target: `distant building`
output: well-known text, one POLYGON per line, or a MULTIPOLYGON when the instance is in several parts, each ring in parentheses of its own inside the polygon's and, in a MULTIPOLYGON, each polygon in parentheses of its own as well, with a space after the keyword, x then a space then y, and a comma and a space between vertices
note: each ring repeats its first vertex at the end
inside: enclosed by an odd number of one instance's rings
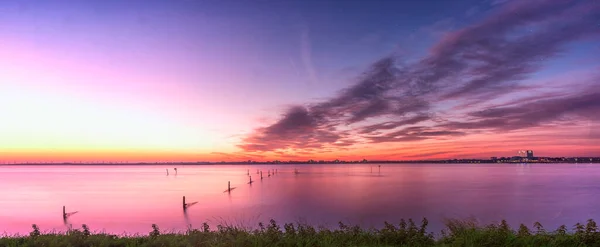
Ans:
POLYGON ((527 158, 529 159, 533 159, 534 157, 533 151, 531 150, 527 150, 527 158))

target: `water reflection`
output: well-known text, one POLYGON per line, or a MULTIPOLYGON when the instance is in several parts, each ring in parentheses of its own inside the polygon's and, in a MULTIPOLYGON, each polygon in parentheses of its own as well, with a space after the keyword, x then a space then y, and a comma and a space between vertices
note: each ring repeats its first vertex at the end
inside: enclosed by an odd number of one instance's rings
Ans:
POLYGON ((600 172, 599 166, 556 164, 513 164, 445 165, 441 164, 387 165, 339 165, 226 166, 181 166, 169 176, 164 176, 165 167, 156 166, 50 167, 0 167, 0 187, 6 191, 0 202, 0 231, 5 230, 9 233, 29 233, 31 224, 37 224, 42 230, 63 229, 72 225, 88 224, 92 230, 105 230, 111 233, 134 232, 147 233, 153 223, 164 229, 185 230, 191 225, 199 226, 206 221, 213 227, 217 224, 242 224, 255 227, 260 222, 267 222, 272 218, 281 223, 303 221, 310 224, 336 227, 338 221, 366 226, 380 227, 384 221, 397 222, 402 218, 429 218, 433 232, 441 228, 443 219, 473 217, 484 223, 497 222, 505 218, 511 224, 540 222, 549 227, 572 224, 600 216, 597 208, 600 185, 595 182, 600 172), (56 213, 63 205, 82 211, 73 218, 64 217, 62 222, 57 222, 56 213), (182 206, 182 195, 187 195, 189 200, 187 207, 182 206), (230 181, 228 189, 223 193, 225 181, 230 181), (272 176, 258 179, 263 172, 272 176), (250 184, 250 179, 255 176, 256 180, 250 184))
POLYGON ((187 208, 184 208, 183 211, 183 213, 186 225, 188 226, 191 225, 191 221, 190 220, 187 212, 187 208))

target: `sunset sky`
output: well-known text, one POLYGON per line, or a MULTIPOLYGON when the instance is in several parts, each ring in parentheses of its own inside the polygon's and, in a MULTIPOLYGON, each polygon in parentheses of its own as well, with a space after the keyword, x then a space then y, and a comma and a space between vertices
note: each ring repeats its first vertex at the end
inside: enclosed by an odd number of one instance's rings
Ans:
POLYGON ((9 0, 0 2, 0 163, 79 161, 178 161, 348 159, 426 159, 504 156, 515 156, 518 150, 531 149, 539 156, 600 156, 600 1, 537 0, 397 1, 251 1, 247 0, 91 1, 45 1, 9 0))

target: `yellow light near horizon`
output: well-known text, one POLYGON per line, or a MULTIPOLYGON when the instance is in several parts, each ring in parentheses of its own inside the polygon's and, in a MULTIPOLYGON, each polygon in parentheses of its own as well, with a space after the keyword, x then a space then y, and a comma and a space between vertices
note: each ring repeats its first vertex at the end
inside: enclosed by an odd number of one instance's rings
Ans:
POLYGON ((202 126, 190 126, 175 119, 164 118, 150 109, 142 109, 125 105, 119 107, 119 102, 110 102, 109 98, 102 102, 92 102, 88 100, 67 95, 44 93, 4 85, 0 94, 0 113, 2 117, 0 124, 0 149, 4 151, 13 150, 121 150, 125 149, 195 151, 201 151, 209 149, 217 143, 219 137, 217 133, 213 133, 203 130, 202 126))

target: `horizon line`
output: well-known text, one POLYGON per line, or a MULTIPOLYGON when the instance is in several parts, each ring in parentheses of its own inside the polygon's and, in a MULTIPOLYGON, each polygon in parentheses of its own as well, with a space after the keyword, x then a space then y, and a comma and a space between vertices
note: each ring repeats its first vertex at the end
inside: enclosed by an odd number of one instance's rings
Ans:
POLYGON ((409 163, 444 162, 449 162, 468 163, 485 161, 483 163, 506 163, 503 161, 525 161, 535 163, 543 163, 549 161, 554 162, 574 160, 576 162, 580 159, 590 159, 584 162, 600 162, 600 156, 580 156, 542 157, 535 157, 531 159, 521 156, 514 156, 510 157, 493 157, 489 159, 473 158, 428 159, 414 160, 337 160, 315 160, 311 159, 302 161, 298 160, 294 160, 282 161, 278 160, 266 161, 255 161, 251 160, 241 161, 189 161, 155 162, 147 161, 139 162, 135 161, 105 162, 22 162, 8 163, 6 162, 0 163, 0 166, 5 165, 154 165, 177 164, 215 165, 224 164, 306 164, 354 164, 377 163, 409 163), (545 162, 538 162, 543 159, 545 162))

